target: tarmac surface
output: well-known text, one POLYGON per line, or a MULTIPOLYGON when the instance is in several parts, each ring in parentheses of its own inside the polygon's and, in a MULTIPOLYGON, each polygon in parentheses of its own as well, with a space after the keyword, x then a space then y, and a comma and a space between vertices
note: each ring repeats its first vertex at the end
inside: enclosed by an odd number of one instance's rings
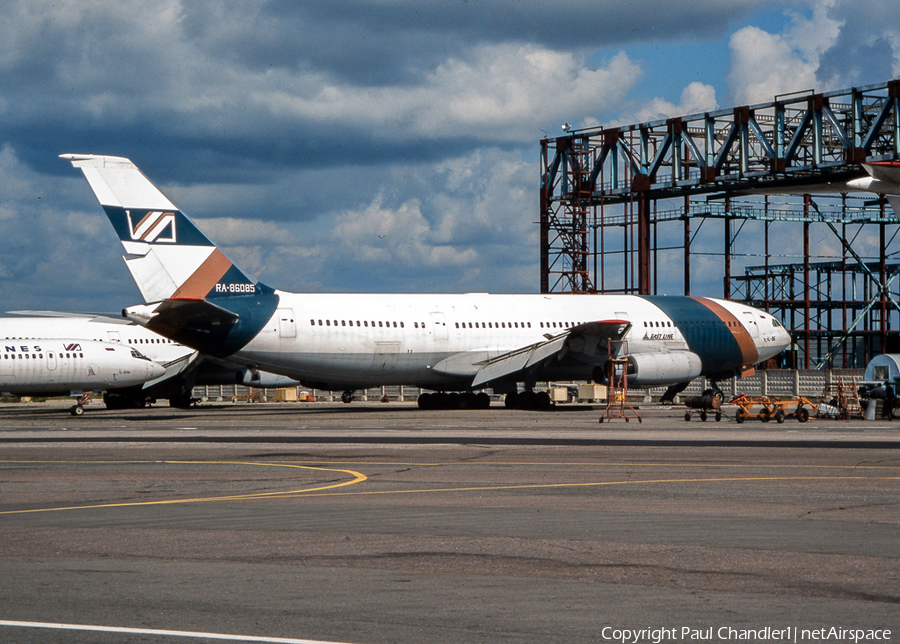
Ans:
POLYGON ((0 642, 355 642, 630 642, 694 641, 900 642, 900 421, 735 422, 729 406, 721 422, 684 419, 684 407, 641 407, 638 418, 598 421, 602 406, 561 406, 551 413, 507 410, 423 411, 408 403, 210 404, 184 411, 163 407, 112 412, 95 403, 78 419, 67 414, 65 402, 0 405, 0 642))

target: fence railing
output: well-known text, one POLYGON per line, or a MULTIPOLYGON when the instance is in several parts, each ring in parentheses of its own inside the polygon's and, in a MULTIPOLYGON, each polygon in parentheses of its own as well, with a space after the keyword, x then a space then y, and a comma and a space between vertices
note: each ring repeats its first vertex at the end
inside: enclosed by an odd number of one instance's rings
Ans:
MULTIPOLYGON (((754 396, 821 396, 826 388, 837 384, 838 378, 862 380, 864 369, 832 371, 802 370, 761 370, 751 377, 731 379, 717 382, 728 398, 743 394, 754 396)), ((265 402, 300 399, 304 393, 316 401, 336 402, 341 400, 341 392, 325 391, 296 387, 297 396, 285 396, 273 388, 257 389, 239 385, 196 386, 193 390, 194 397, 212 401, 242 401, 265 402)), ((415 402, 422 390, 412 386, 384 386, 354 392, 354 399, 361 401, 415 402)), ((647 389, 629 388, 629 394, 636 398, 657 401, 666 390, 666 386, 647 389)), ((711 382, 704 378, 697 378, 679 395, 683 397, 697 395, 711 386, 711 382)), ((575 384, 577 383, 538 383, 537 389, 546 389, 552 385, 575 384)), ((487 390, 495 401, 501 398, 487 390)))

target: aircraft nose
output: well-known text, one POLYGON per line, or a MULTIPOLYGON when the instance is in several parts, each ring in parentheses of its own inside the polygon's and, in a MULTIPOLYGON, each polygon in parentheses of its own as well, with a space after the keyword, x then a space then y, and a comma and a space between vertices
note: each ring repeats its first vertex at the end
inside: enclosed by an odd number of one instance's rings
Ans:
POLYGON ((782 327, 779 330, 779 343, 785 348, 789 347, 791 342, 791 337, 789 333, 786 328, 782 327))

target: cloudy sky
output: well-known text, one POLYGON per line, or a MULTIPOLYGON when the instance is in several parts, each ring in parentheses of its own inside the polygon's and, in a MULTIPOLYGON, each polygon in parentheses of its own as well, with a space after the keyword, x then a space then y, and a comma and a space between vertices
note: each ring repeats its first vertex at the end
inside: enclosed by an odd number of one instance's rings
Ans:
POLYGON ((121 260, 118 242, 81 174, 57 156, 68 151, 128 156, 242 268, 272 286, 298 291, 457 292, 536 292, 538 288, 538 161, 541 137, 558 135, 564 121, 579 127, 622 124, 770 100, 777 94, 813 88, 824 91, 882 82, 900 76, 900 16, 893 0, 713 0, 690 3, 660 0, 641 11, 632 3, 597 0, 333 0, 318 2, 8 0, 0 19, 0 289, 3 310, 115 311, 140 299, 121 260))

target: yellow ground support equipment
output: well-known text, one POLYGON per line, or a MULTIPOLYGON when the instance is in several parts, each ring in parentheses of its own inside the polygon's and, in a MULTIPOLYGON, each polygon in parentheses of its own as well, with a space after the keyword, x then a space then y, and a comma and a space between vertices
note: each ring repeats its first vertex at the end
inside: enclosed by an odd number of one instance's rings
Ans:
POLYGON ((800 422, 806 422, 809 418, 811 409, 815 411, 816 405, 805 397, 787 398, 787 399, 765 396, 755 397, 742 395, 730 401, 739 406, 735 416, 736 422, 741 423, 748 419, 758 419, 765 423, 773 419, 782 424, 786 418, 795 418, 800 422))

